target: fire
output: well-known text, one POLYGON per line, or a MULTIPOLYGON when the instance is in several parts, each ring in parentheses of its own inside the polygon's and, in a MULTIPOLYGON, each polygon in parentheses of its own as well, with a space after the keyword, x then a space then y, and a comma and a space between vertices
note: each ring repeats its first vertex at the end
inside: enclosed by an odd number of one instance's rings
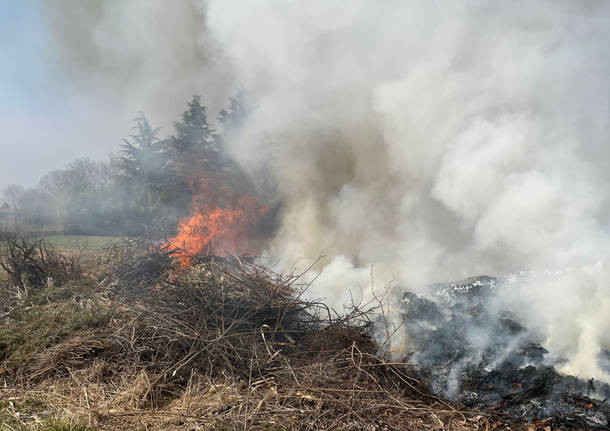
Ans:
MULTIPOLYGON (((179 259, 182 266, 187 266, 197 254, 213 253, 219 256, 224 256, 239 252, 247 252, 250 230, 255 221, 266 213, 266 207, 259 204, 255 198, 245 195, 229 200, 234 202, 222 206, 215 203, 218 199, 213 199, 213 194, 208 192, 209 187, 200 187, 202 192, 193 199, 193 208, 189 217, 180 220, 178 227, 178 233, 172 238, 168 240, 167 244, 174 252, 174 256, 179 259)), ((227 201, 227 196, 223 195, 223 200, 227 201)))

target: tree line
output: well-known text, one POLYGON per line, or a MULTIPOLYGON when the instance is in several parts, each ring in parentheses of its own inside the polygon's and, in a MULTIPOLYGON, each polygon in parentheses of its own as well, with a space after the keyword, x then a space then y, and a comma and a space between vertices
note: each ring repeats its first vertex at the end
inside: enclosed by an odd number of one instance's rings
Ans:
POLYGON ((10 213, 20 224, 37 226, 72 234, 117 235, 135 236, 171 234, 179 219, 188 214, 194 188, 192 182, 200 175, 226 179, 227 182, 239 182, 242 186, 247 183, 243 174, 225 153, 225 144, 231 133, 238 129, 245 116, 245 102, 243 93, 238 93, 217 116, 220 131, 210 125, 207 110, 199 96, 194 96, 187 104, 187 108, 175 123, 173 134, 166 138, 159 137, 159 129, 152 126, 142 112, 135 119, 134 133, 120 144, 118 152, 111 154, 107 161, 96 161, 86 158, 75 159, 63 169, 54 170, 43 176, 35 187, 27 188, 14 184, 5 187, 0 196, 0 209, 6 214, 10 213))

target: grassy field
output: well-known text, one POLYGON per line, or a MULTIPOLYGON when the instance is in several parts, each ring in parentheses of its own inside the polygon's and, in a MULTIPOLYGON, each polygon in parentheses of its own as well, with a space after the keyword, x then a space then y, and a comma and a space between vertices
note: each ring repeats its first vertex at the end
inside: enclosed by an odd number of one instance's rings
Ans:
POLYGON ((52 235, 50 236, 45 236, 44 239, 50 246, 63 250, 102 251, 109 248, 122 239, 120 237, 100 236, 76 235, 52 235))
MULTIPOLYGON (((106 236, 74 235, 50 235, 40 237, 52 248, 58 250, 64 255, 69 256, 78 257, 83 266, 88 267, 95 263, 96 259, 100 256, 104 255, 113 245, 119 243, 126 238, 106 236)), ((6 275, 4 270, 0 267, 0 280, 4 279, 6 275)), ((3 252, 2 246, 0 247, 0 256, 3 252)))

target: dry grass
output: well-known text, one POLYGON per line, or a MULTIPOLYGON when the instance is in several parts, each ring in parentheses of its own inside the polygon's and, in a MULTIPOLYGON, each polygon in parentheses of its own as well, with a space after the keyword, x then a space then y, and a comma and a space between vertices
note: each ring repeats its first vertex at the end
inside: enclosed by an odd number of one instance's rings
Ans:
MULTIPOLYGON (((428 394, 409 372, 408 364, 395 364, 385 357, 373 336, 374 325, 369 311, 356 307, 340 316, 322 304, 305 300, 299 274, 280 276, 250 262, 209 257, 188 268, 176 267, 162 250, 151 250, 135 247, 126 253, 114 252, 101 262, 97 287, 85 298, 63 297, 62 301, 98 312, 97 323, 75 328, 69 336, 54 338, 51 344, 21 354, 21 366, 15 366, 14 353, 5 354, 4 363, 13 365, 1 379, 0 400, 11 400, 13 407, 0 410, 31 430, 43 430, 49 418, 63 418, 87 429, 114 430, 428 430, 475 430, 512 429, 490 417, 463 410, 428 394), (36 408, 24 407, 25 400, 33 400, 36 408)), ((30 319, 18 306, 11 311, 13 329, 20 317, 30 319)))

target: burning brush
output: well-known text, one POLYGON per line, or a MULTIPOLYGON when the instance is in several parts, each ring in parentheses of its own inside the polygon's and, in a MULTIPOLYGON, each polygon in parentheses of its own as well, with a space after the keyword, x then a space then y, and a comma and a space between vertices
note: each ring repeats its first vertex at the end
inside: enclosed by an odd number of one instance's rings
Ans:
POLYGON ((260 219, 268 213, 268 207, 260 203, 255 194, 237 193, 224 182, 215 181, 205 178, 190 186, 195 189, 190 216, 180 220, 177 230, 177 234, 168 240, 165 245, 180 262, 183 267, 189 265, 195 256, 205 254, 214 254, 222 257, 238 253, 254 253, 258 251, 254 244, 250 239, 257 226, 260 219))

